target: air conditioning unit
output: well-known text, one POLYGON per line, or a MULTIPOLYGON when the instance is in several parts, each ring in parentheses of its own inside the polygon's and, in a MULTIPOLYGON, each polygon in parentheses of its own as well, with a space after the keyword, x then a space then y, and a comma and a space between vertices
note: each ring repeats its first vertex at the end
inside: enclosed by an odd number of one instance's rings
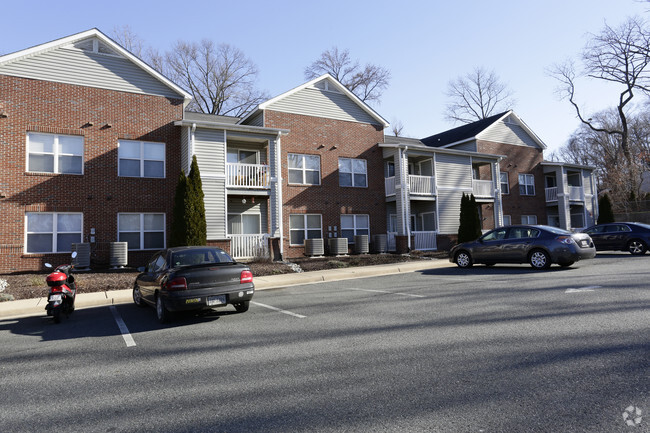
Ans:
POLYGON ((387 235, 385 234, 376 234, 374 235, 373 236, 373 251, 376 253, 386 253, 388 249, 388 244, 387 235))
POLYGON ((344 237, 345 238, 328 238, 329 255, 348 255, 348 239, 344 237))
POLYGON ((128 261, 128 242, 110 242, 109 247, 109 258, 110 266, 114 268, 122 268, 127 265, 128 261))
POLYGON ((320 256, 324 255, 324 240, 321 238, 315 238, 311 239, 305 239, 304 241, 305 251, 305 255, 310 256, 320 256))
POLYGON ((72 263, 77 270, 89 270, 90 266, 90 260, 91 250, 90 243, 72 243, 72 251, 77 252, 77 256, 72 260, 72 263))
POLYGON ((369 236, 367 235, 355 235, 354 238, 355 245, 354 246, 354 252, 357 254, 365 254, 369 253, 369 236))

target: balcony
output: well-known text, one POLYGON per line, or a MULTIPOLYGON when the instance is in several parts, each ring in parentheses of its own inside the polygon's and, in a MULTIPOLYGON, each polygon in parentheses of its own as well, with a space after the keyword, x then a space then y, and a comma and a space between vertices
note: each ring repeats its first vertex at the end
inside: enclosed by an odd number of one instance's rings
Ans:
MULTIPOLYGON (((409 175, 409 191, 411 195, 435 196, 434 177, 430 176, 425 176, 409 175)), ((386 196, 391 196, 396 194, 396 181, 395 177, 385 178, 385 190, 386 196)))
POLYGON ((477 198, 494 198, 494 186, 492 180, 473 180, 472 183, 473 195, 477 198))
POLYGON ((227 175, 226 186, 229 187, 247 189, 269 189, 269 165, 253 164, 231 163, 226 163, 227 175))
MULTIPOLYGON (((568 196, 570 201, 579 201, 584 202, 585 198, 584 193, 584 187, 580 186, 568 186, 568 196)), ((546 202, 553 202, 558 201, 558 187, 545 188, 546 202)))

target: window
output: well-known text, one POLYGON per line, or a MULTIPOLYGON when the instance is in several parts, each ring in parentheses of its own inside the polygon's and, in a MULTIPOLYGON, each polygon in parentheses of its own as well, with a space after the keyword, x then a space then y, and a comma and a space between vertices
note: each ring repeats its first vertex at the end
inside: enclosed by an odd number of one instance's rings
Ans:
POLYGON ((481 238, 484 241, 488 241, 501 240, 505 239, 507 230, 507 228, 500 228, 489 232, 481 238))
POLYGON ((395 176, 395 166, 394 162, 390 161, 389 161, 385 163, 385 176, 386 178, 395 176))
POLYGON ((261 234, 261 214, 228 214, 228 234, 261 234))
POLYGON ((434 212, 426 212, 421 214, 422 222, 422 230, 425 231, 436 231, 436 213, 434 212))
POLYGON ((518 178, 519 180, 519 189, 520 195, 535 195, 534 180, 534 176, 531 174, 519 174, 518 178))
POLYGON ((500 180, 501 190, 502 194, 509 194, 509 184, 508 173, 506 172, 500 172, 500 180))
POLYGON ((320 185, 320 157, 314 155, 288 154, 289 182, 291 184, 320 185))
POLYGON ((165 144, 162 143, 120 140, 118 144, 118 157, 119 161, 118 172, 118 176, 130 177, 165 178, 165 144))
POLYGON ((369 235, 369 215, 341 215, 341 237, 346 237, 349 244, 354 244, 354 235, 369 235))
POLYGON ((521 224, 524 224, 533 225, 537 224, 537 216, 535 215, 522 215, 521 220, 521 224))
POLYGON ((227 162, 230 163, 253 164, 258 164, 259 158, 259 152, 252 150, 232 149, 228 149, 227 154, 227 162))
POLYGON ((83 174, 83 162, 84 140, 83 136, 75 136, 32 133, 27 133, 28 159, 27 172, 40 172, 64 174, 83 174))
POLYGON ((511 225, 511 216, 509 215, 503 215, 503 225, 506 226, 511 225))
POLYGON ((321 214, 300 214, 298 215, 290 215, 290 245, 304 245, 304 239, 322 238, 321 223, 321 214))
POLYGON ((367 187, 367 179, 366 160, 361 159, 339 158, 339 176, 340 186, 349 187, 367 187))
POLYGON ((128 242, 128 250, 134 250, 160 249, 165 247, 165 214, 161 213, 142 214, 136 213, 122 213, 118 215, 118 240, 121 242, 128 242))
POLYGON ((26 247, 26 253, 72 252, 71 243, 80 243, 82 240, 82 213, 26 213, 27 224, 26 247))
POLYGON ((510 229, 507 239, 515 239, 536 238, 540 235, 540 231, 532 228, 515 227, 510 229))

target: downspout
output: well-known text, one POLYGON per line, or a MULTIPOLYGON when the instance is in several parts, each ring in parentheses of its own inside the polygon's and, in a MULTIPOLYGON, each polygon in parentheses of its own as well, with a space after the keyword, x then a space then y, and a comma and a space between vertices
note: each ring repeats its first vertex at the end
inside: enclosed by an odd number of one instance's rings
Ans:
POLYGON ((276 199, 278 204, 278 228, 280 241, 279 242, 280 252, 280 256, 284 261, 284 254, 283 221, 283 209, 282 188, 281 165, 281 134, 282 133, 278 132, 276 140, 276 175, 277 195, 276 199))
POLYGON ((189 175, 189 173, 194 153, 195 137, 196 123, 193 123, 191 127, 189 141, 190 139, 190 142, 188 146, 188 157, 186 170, 186 174, 189 175))
POLYGON ((410 252, 411 249, 410 210, 410 199, 408 191, 408 158, 407 154, 408 150, 408 146, 404 146, 402 153, 404 160, 400 159, 401 163, 400 172, 400 176, 402 200, 404 204, 402 207, 403 219, 403 230, 407 236, 407 246, 410 252), (403 169, 406 165, 406 170, 403 169))

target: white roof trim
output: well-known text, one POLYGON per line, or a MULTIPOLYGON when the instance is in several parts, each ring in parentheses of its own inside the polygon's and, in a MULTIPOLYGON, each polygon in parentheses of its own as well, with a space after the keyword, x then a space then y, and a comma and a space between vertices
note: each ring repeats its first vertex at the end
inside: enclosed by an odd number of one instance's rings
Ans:
POLYGON ((96 37, 118 53, 137 65, 148 73, 183 97, 187 103, 193 98, 190 94, 164 76, 140 59, 132 54, 127 50, 97 29, 94 28, 89 30, 62 38, 9 54, 0 57, 0 65, 8 63, 33 55, 43 52, 52 50, 91 37, 96 37))
POLYGON ((272 104, 304 89, 312 86, 316 83, 324 79, 329 79, 339 91, 347 96, 351 99, 362 109, 381 124, 385 129, 391 125, 375 111, 362 101, 342 84, 328 73, 326 73, 282 94, 279 95, 260 104, 246 116, 240 120, 240 124, 259 111, 267 108, 272 104))
POLYGON ((512 115, 518 123, 524 130, 544 151, 547 147, 545 144, 528 126, 513 110, 509 110, 501 117, 494 122, 479 133, 473 138, 477 139, 481 139, 483 134, 487 131, 494 127, 495 123, 502 121, 507 117, 512 115))

